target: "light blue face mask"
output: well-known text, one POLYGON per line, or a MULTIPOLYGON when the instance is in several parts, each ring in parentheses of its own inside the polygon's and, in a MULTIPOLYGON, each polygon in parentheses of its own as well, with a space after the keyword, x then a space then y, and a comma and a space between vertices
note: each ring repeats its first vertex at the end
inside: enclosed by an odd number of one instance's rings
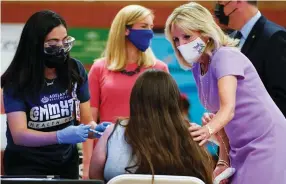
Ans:
POLYGON ((133 29, 129 28, 129 35, 127 37, 132 44, 139 50, 143 52, 145 52, 149 47, 154 34, 152 30, 146 29, 133 29))

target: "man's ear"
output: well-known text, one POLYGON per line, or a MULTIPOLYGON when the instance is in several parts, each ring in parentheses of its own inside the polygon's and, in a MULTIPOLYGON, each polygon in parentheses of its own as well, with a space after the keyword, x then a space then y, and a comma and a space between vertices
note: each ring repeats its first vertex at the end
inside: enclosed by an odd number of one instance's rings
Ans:
POLYGON ((236 7, 239 11, 244 10, 246 5, 248 5, 248 1, 246 0, 237 0, 236 3, 236 7))

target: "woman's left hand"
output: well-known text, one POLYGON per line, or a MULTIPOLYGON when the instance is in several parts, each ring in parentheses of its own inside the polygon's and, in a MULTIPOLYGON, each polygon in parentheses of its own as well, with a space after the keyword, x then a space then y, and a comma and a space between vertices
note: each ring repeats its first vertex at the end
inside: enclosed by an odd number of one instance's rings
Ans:
POLYGON ((203 125, 207 125, 213 118, 215 115, 216 114, 210 113, 204 113, 203 117, 202 118, 202 123, 203 125))
POLYGON ((193 140, 199 142, 199 145, 202 146, 207 142, 210 137, 211 136, 207 127, 205 126, 201 127, 201 126, 194 123, 192 123, 190 128, 189 129, 190 133, 193 138, 193 140))
POLYGON ((106 129, 107 127, 111 125, 111 122, 102 122, 102 123, 97 125, 94 129, 95 130, 89 130, 93 132, 94 132, 94 137, 99 138, 100 138, 106 129))

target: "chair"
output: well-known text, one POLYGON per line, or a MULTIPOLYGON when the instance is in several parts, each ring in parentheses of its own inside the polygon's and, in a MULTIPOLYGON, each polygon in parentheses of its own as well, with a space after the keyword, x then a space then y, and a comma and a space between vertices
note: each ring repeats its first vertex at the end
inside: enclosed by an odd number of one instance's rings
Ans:
MULTIPOLYGON (((154 184, 205 184, 203 181, 195 177, 185 176, 179 176, 161 175, 155 175, 154 178, 154 184)), ((151 184, 152 182, 152 175, 131 174, 123 174, 125 175, 120 175, 115 177, 110 180, 107 184, 151 184)))
POLYGON ((0 184, 104 184, 104 181, 100 180, 78 180, 64 179, 60 179, 42 178, 1 178, 0 182, 2 183, 0 184))
MULTIPOLYGON (((6 119, 6 115, 4 111, 3 100, 2 94, 0 94, 1 96, 0 98, 2 98, 0 104, 1 102, 1 106, 0 123, 0 133, 1 131, 0 140, 0 145, 1 149, 0 152, 1 152, 0 154, 1 158, 0 156, 0 161, 1 175, 4 175, 4 168, 3 164, 4 152, 7 144, 6 133, 7 128, 6 119)), ((2 92, 2 89, 1 90, 2 92)))

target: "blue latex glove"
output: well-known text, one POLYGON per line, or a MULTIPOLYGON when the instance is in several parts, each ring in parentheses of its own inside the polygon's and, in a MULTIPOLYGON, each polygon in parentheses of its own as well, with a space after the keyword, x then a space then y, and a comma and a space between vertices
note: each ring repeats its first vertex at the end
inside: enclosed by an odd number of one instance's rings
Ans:
POLYGON ((78 143, 85 142, 88 137, 88 133, 91 126, 89 125, 85 125, 81 124, 78 126, 70 126, 61 130, 57 131, 57 140, 59 144, 74 144, 78 143))
POLYGON ((96 126, 94 130, 92 129, 89 130, 94 133, 94 137, 99 138, 101 137, 106 128, 110 125, 112 124, 109 122, 102 122, 102 123, 96 126))

